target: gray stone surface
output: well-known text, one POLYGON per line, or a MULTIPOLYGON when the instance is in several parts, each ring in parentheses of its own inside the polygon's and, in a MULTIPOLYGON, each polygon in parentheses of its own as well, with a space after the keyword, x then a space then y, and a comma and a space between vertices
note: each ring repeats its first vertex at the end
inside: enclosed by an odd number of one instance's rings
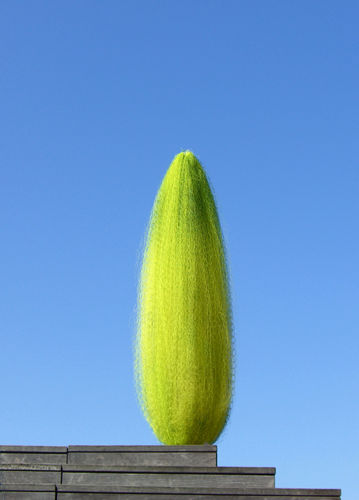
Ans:
POLYGON ((34 464, 23 465, 11 464, 2 464, 0 467, 0 484, 31 484, 36 485, 61 483, 61 466, 34 465, 34 464))
POLYGON ((0 490, 0 500, 55 500, 55 492, 51 493, 52 492, 19 491, 13 491, 1 492, 0 490))
POLYGON ((67 458, 67 454, 60 454, 38 453, 27 453, 29 454, 21 453, 0 453, 0 464, 62 464, 66 464, 67 458))
POLYGON ((72 453, 68 455, 68 464, 86 464, 90 465, 95 464, 119 465, 148 466, 152 465, 161 466, 216 466, 216 457, 205 454, 199 454, 181 453, 183 454, 167 453, 166 455, 158 453, 119 453, 72 453))
POLYGON ((217 467, 217 446, 211 446, 94 446, 40 447, 0 446, 0 500, 142 500, 146 499, 175 500, 210 500, 215 498, 226 500, 340 500, 340 490, 320 490, 276 489, 274 484, 275 468, 237 467, 217 467))
POLYGON ((217 466, 217 446, 159 446, 69 446, 68 451, 68 464, 107 465, 118 465, 149 466, 153 465, 158 466, 217 466))
POLYGON ((93 466, 63 466, 63 484, 82 485, 87 484, 109 486, 113 485, 126 486, 172 487, 207 487, 216 488, 245 487, 274 488, 275 468, 261 468, 211 467, 193 468, 187 467, 127 467, 93 466))
POLYGON ((13 484, 0 484, 0 500, 55 500, 56 496, 56 489, 54 485, 35 485, 13 484))
POLYGON ((82 471, 87 472, 95 471, 104 472, 108 471, 113 472, 121 471, 123 472, 127 471, 136 472, 146 472, 187 473, 224 474, 232 474, 239 475, 237 474, 252 475, 275 475, 277 469, 273 467, 226 467, 222 466, 218 467, 177 467, 155 466, 118 466, 96 465, 86 465, 82 464, 80 465, 63 465, 62 468, 65 471, 82 471))
POLYGON ((28 446, 0 446, 0 464, 65 464, 67 461, 67 447, 28 446))
POLYGON ((83 446, 71 445, 67 447, 69 452, 132 452, 136 453, 140 452, 147 453, 156 452, 161 453, 176 452, 174 453, 190 452, 199 453, 204 451, 217 453, 217 445, 188 445, 178 446, 156 445, 140 446, 142 445, 119 445, 97 446, 87 445, 83 446))
POLYGON ((340 490, 276 489, 271 488, 267 489, 252 488, 242 489, 226 489, 225 492, 217 489, 199 488, 151 488, 150 492, 148 488, 76 486, 59 485, 57 492, 57 500, 87 500, 90 498, 94 500, 107 500, 128 499, 132 500, 141 499, 141 500, 158 498, 162 500, 170 499, 178 500, 182 499, 187 500, 193 499, 198 500, 212 499, 216 498, 232 500, 238 499, 243 500, 340 500, 340 490))
MULTIPOLYGON (((62 493, 57 496, 57 500, 137 500, 199 500, 211 500, 215 498, 219 498, 222 500, 271 500, 278 497, 268 496, 265 497, 261 496, 248 496, 247 494, 239 495, 235 494, 235 495, 224 494, 217 496, 201 494, 196 495, 188 494, 166 494, 126 493, 90 493, 92 494, 84 493, 62 493)), ((286 496, 281 499, 284 500, 295 500, 299 497, 286 496)), ((315 497, 316 500, 332 500, 332 497, 315 497)), ((314 497, 309 497, 300 497, 303 500, 312 500, 314 497)), ((18 498, 11 497, 13 498, 10 500, 18 500, 18 498)))
POLYGON ((67 453, 67 446, 12 446, 0 445, 0 453, 3 452, 29 453, 67 453))

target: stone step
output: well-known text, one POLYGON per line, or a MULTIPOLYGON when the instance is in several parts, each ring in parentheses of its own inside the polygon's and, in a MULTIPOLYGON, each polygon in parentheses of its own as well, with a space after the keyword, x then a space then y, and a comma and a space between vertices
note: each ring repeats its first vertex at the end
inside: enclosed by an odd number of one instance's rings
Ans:
POLYGON ((180 466, 215 467, 217 463, 217 446, 213 445, 197 446, 168 446, 157 445, 153 446, 71 446, 67 447, 57 446, 52 447, 44 446, 0 446, 0 464, 40 464, 59 465, 63 464, 80 465, 147 466, 180 466))
POLYGON ((76 446, 62 447, 0 446, 0 500, 142 500, 146 499, 175 500, 235 499, 248 500, 340 500, 341 490, 287 489, 275 489, 275 468, 243 467, 217 467, 217 446, 157 446, 76 446))
POLYGON ((85 485, 153 487, 196 487, 227 488, 243 487, 274 488, 275 484, 275 468, 227 467, 160 467, 104 466, 62 465, 58 466, 35 464, 1 464, 0 469, 0 484, 50 484, 85 485))
POLYGON ((56 485, 46 485, 12 484, 0 484, 0 500, 56 500, 56 485))
POLYGON ((150 492, 147 488, 131 487, 106 487, 63 485, 47 485, 1 484, 0 489, 0 500, 118 500, 213 500, 217 499, 226 500, 340 500, 341 490, 289 489, 274 488, 264 489, 255 488, 237 489, 226 489, 225 492, 217 489, 199 488, 151 488, 150 492))
POLYGON ((67 447, 63 446, 0 446, 0 464, 67 464, 67 455, 68 451, 67 447))
POLYGON ((254 488, 275 488, 275 468, 226 467, 126 467, 94 466, 75 466, 63 465, 62 470, 62 483, 69 485, 92 485, 115 486, 162 487, 192 487, 227 488, 247 487, 254 488))
POLYGON ((180 466, 215 467, 217 464, 217 446, 213 445, 197 446, 170 446, 157 445, 153 446, 68 446, 68 464, 75 465, 116 465, 149 466, 180 466))
POLYGON ((0 484, 30 484, 34 485, 49 484, 60 484, 62 480, 62 472, 61 465, 22 464, 0 464, 0 484))
POLYGON ((277 489, 273 488, 265 489, 254 488, 238 489, 240 488, 222 490, 214 488, 186 488, 182 487, 174 488, 153 488, 125 487, 104 487, 59 485, 57 488, 57 500, 97 500, 152 500, 156 499, 165 500, 213 500, 217 499, 226 500, 322 500, 340 500, 340 490, 321 490, 299 489, 277 489))

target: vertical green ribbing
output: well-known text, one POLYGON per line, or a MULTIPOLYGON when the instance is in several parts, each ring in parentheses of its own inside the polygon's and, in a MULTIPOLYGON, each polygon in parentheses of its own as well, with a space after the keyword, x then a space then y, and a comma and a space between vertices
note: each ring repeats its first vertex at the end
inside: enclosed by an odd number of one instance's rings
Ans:
POLYGON ((175 157, 166 174, 155 200, 148 229, 139 287, 135 371, 138 395, 144 414, 158 439, 163 443, 169 445, 202 444, 215 442, 226 424, 230 409, 232 390, 232 320, 229 285, 224 244, 215 202, 203 168, 195 156, 186 150, 175 157))

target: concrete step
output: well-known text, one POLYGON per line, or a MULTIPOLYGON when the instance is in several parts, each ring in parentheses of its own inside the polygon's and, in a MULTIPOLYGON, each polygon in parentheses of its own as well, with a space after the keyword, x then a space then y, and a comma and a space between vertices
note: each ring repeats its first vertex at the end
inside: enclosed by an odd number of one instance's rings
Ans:
POLYGON ((0 500, 56 500, 56 485, 46 485, 12 484, 0 484, 0 500))
POLYGON ((182 487, 174 488, 152 488, 124 487, 104 487, 59 485, 57 489, 57 500, 97 500, 152 500, 156 499, 165 500, 213 500, 217 499, 226 500, 322 500, 340 500, 340 490, 277 489, 273 488, 265 489, 261 489, 257 488, 253 489, 227 489, 223 490, 214 488, 186 488, 182 487))
POLYGON ((67 464, 67 458, 68 448, 64 446, 0 446, 0 464, 67 464))
POLYGON ((206 445, 204 446, 167 446, 158 445, 154 446, 68 446, 68 464, 73 465, 106 465, 159 466, 180 466, 215 467, 217 464, 217 446, 206 445))
POLYGON ((0 485, 5 484, 30 484, 34 485, 49 484, 60 484, 62 480, 62 474, 61 465, 22 464, 0 464, 0 485))
POLYGON ((242 488, 246 487, 275 488, 275 468, 225 467, 176 467, 88 466, 25 464, 1 464, 0 469, 0 484, 56 484, 79 485, 126 486, 149 487, 181 487, 242 488))
POLYGON ((141 466, 180 466, 215 467, 217 463, 217 446, 167 446, 158 445, 154 446, 71 446, 67 447, 29 446, 0 446, 0 464, 45 464, 98 465, 141 466))
POLYGON ((0 500, 142 500, 146 499, 175 500, 235 499, 248 500, 340 500, 341 490, 275 489, 275 468, 239 467, 217 467, 217 446, 158 446, 80 446, 58 447, 0 446, 0 500))
POLYGON ((131 487, 119 487, 59 485, 35 485, 11 484, 9 485, 0 485, 0 500, 118 500, 152 500, 156 499, 165 500, 277 500, 340 500, 341 490, 288 489, 278 489, 274 488, 264 489, 257 488, 253 489, 227 489, 223 491, 218 489, 198 488, 151 488, 150 492, 147 488, 131 487))
POLYGON ((226 467, 142 467, 76 466, 63 465, 62 470, 62 483, 69 485, 92 485, 115 486, 162 487, 190 487, 227 488, 247 487, 254 488, 275 488, 275 468, 226 467))

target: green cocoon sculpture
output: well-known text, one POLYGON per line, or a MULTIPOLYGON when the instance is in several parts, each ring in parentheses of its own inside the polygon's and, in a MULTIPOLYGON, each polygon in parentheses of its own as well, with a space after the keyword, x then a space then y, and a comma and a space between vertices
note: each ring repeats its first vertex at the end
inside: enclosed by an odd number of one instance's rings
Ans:
POLYGON ((143 412, 159 441, 168 445, 195 445, 215 442, 226 424, 230 411, 233 375, 232 370, 232 319, 229 284, 224 243, 215 202, 203 168, 192 152, 186 151, 177 155, 168 169, 155 200, 148 228, 139 287, 135 367, 137 391, 143 412))

